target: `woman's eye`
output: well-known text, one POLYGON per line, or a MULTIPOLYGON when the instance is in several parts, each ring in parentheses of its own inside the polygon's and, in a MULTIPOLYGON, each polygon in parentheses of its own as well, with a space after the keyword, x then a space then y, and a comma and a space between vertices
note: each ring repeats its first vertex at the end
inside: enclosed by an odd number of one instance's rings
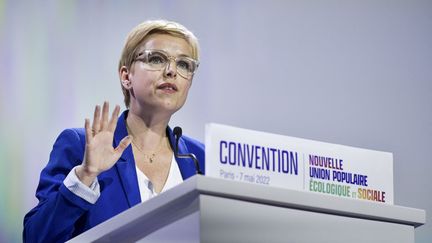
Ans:
POLYGON ((190 70, 191 64, 188 62, 183 60, 179 60, 177 63, 177 68, 180 68, 184 70, 190 70))
POLYGON ((161 56, 156 54, 152 55, 149 55, 148 60, 149 63, 152 64, 161 64, 165 63, 165 59, 161 56))

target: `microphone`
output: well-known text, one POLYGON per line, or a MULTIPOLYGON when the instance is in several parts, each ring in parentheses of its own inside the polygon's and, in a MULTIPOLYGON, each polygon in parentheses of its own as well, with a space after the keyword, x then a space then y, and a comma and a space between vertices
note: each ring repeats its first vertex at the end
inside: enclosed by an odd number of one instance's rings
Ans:
POLYGON ((196 154, 191 153, 185 154, 180 154, 178 153, 179 145, 178 147, 179 140, 182 135, 182 131, 181 127, 176 126, 173 130, 174 136, 175 134, 176 141, 174 155, 175 153, 175 157, 180 158, 189 158, 193 160, 195 164, 196 172, 198 174, 203 175, 203 174, 200 169, 198 160, 195 155, 196 154))

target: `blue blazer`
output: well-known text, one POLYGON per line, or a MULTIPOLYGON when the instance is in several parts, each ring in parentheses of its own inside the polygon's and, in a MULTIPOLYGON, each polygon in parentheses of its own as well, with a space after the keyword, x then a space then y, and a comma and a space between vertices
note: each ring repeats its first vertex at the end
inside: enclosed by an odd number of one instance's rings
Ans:
MULTIPOLYGON (((62 182, 74 166, 81 165, 83 159, 85 146, 85 132, 83 128, 69 129, 63 131, 56 140, 47 165, 41 172, 39 184, 35 195, 39 200, 39 204, 24 216, 23 242, 64 242, 108 219, 128 209, 141 202, 136 173, 134 157, 131 146, 126 149, 120 158, 112 168, 102 173, 98 177, 101 193, 99 198, 95 204, 91 204, 68 190, 62 182)), ((205 172, 204 163, 204 145, 196 140, 183 136, 179 140, 179 154, 195 153, 200 164, 201 171, 205 172)), ((127 110, 119 117, 114 135, 113 146, 117 146, 122 138, 128 135, 126 127, 127 110)), ((187 179, 196 173, 195 165, 193 159, 176 159, 183 179, 187 179)), ((172 148, 175 149, 175 139, 171 128, 167 127, 167 133, 172 148)))

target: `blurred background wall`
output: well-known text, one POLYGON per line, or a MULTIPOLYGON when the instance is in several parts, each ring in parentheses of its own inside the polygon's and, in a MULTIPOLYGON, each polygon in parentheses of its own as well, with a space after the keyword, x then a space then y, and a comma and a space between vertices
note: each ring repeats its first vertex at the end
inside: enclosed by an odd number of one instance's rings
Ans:
POLYGON ((83 126, 84 118, 91 117, 94 106, 106 100, 122 105, 122 97, 116 67, 125 37, 131 28, 144 20, 163 18, 178 21, 192 30, 200 40, 202 50, 201 65, 195 77, 187 104, 172 120, 171 125, 181 125, 185 133, 204 141, 204 123, 215 122, 268 132, 394 153, 394 184, 395 204, 405 206, 426 209, 428 224, 416 229, 416 242, 428 242, 432 237, 432 192, 430 180, 432 169, 431 149, 432 143, 432 0, 373 0, 351 1, 342 0, 314 1, 239 0, 209 1, 192 0, 176 1, 55 0, 33 1, 0 0, 0 234, 0 242, 21 242, 22 222, 24 214, 38 203, 34 196, 41 169, 45 166, 55 138, 64 128, 83 126))

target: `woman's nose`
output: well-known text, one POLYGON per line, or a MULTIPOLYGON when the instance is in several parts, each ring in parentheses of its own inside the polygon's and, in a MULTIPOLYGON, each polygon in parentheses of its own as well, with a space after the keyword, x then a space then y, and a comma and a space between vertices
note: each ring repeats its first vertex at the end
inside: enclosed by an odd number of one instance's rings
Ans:
POLYGON ((175 60, 169 60, 166 67, 164 72, 165 76, 171 78, 175 78, 177 75, 177 69, 175 60))

